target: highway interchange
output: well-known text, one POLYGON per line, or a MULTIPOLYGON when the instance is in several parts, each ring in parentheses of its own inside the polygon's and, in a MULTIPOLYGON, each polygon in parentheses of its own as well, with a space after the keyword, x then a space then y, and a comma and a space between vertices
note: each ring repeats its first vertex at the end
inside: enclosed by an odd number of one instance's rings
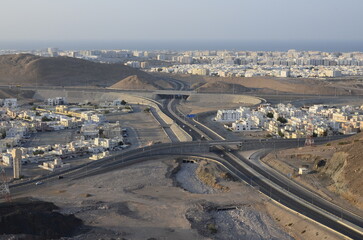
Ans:
MULTIPOLYGON (((32 190, 35 186, 35 181, 51 182, 56 182, 60 174, 68 179, 76 179, 103 173, 141 161, 151 159, 157 156, 167 155, 172 156, 188 156, 205 157, 218 162, 222 165, 231 173, 241 180, 251 185, 273 200, 347 237, 354 239, 363 239, 363 218, 351 212, 324 199, 318 195, 297 184, 286 177, 276 173, 276 172, 257 163, 256 159, 246 159, 235 150, 231 150, 231 146, 237 146, 244 150, 275 149, 296 147, 300 146, 303 140, 277 139, 262 140, 256 139, 226 140, 221 136, 207 127, 194 120, 181 115, 177 108, 180 99, 176 98, 173 98, 164 100, 162 108, 163 112, 171 118, 189 134, 193 137, 193 142, 183 142, 158 144, 122 152, 115 156, 110 157, 78 166, 60 173, 54 173, 38 179, 12 185, 10 187, 12 194, 18 194, 32 190)), ((176 89, 184 89, 183 83, 176 81, 172 81, 176 89)), ((323 143, 334 139, 321 138, 314 141, 317 143, 323 143)))

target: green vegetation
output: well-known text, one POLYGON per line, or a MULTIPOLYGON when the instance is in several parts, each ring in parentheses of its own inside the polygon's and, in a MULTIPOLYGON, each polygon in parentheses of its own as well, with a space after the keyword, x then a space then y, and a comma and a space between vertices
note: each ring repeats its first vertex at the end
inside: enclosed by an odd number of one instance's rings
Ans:
POLYGON ((280 137, 284 137, 284 135, 281 131, 280 129, 278 132, 278 134, 280 137))
POLYGON ((47 117, 48 116, 43 116, 41 120, 43 121, 41 122, 45 122, 52 121, 52 119, 47 117))
POLYGON ((274 113, 270 112, 266 114, 266 117, 271 118, 273 118, 273 114, 274 113))
POLYGON ((339 142, 338 145, 346 145, 352 143, 350 142, 339 142))
POLYGON ((99 129, 99 137, 104 137, 104 130, 103 129, 99 129))
POLYGON ((150 107, 146 107, 144 110, 144 112, 149 113, 151 111, 150 107))
POLYGON ((277 120, 278 121, 281 123, 285 124, 286 122, 287 124, 287 119, 286 119, 283 117, 278 117, 277 120))
POLYGON ((217 233, 217 229, 215 224, 211 223, 209 223, 208 225, 207 223, 207 228, 212 234, 216 234, 217 233))
POLYGON ((6 138, 6 131, 5 130, 1 130, 0 134, 1 138, 2 139, 6 138))
POLYGON ((121 103, 121 105, 126 105, 128 103, 124 100, 122 100, 121 103))
POLYGON ((37 155, 44 154, 44 151, 42 150, 36 150, 32 152, 34 153, 32 154, 37 155))

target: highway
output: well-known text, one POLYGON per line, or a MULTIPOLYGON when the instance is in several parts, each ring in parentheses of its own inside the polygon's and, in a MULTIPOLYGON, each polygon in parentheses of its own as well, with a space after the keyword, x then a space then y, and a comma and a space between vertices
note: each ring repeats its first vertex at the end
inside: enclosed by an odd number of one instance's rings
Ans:
MULTIPOLYGON (((274 149, 296 147, 302 144, 302 140, 279 139, 263 140, 255 140, 241 139, 240 141, 232 140, 224 140, 217 134, 197 122, 179 115, 175 109, 180 99, 171 99, 164 102, 163 111, 193 137, 193 142, 159 144, 132 150, 126 152, 122 152, 115 156, 92 162, 73 168, 61 173, 54 173, 39 179, 10 186, 12 193, 19 193, 24 191, 28 191, 35 187, 35 181, 55 181, 58 175, 63 175, 71 179, 77 179, 103 173, 114 170, 120 167, 137 162, 141 159, 149 159, 156 156, 187 155, 195 155, 209 157, 214 159, 224 165, 229 171, 242 180, 256 187, 263 193, 272 199, 340 233, 353 239, 363 239, 363 234, 361 231, 363 227, 363 219, 359 216, 329 202, 312 192, 302 188, 262 167, 239 155, 238 152, 230 151, 229 145, 233 145, 243 147, 243 150, 254 150, 272 148, 274 149), (203 136, 206 140, 201 140, 203 136)), ((333 139, 320 138, 315 140, 316 143, 323 143, 333 139)), ((181 83, 175 82, 176 87, 182 89, 184 85, 177 85, 181 83)))
MULTIPOLYGON (((217 149, 212 149, 213 155, 210 151, 211 142, 214 144, 218 141, 199 141, 201 142, 170 143, 154 145, 140 149, 135 149, 128 152, 122 153, 117 156, 94 162, 68 172, 58 173, 45 177, 42 181, 58 181, 57 176, 61 174, 67 179, 72 179, 76 180, 81 178, 93 176, 104 173, 144 160, 148 160, 156 156, 197 155, 207 157, 212 157, 221 163, 232 173, 253 186, 258 188, 260 191, 276 201, 333 229, 341 233, 354 239, 360 239, 362 235, 345 225, 333 220, 332 215, 327 212, 334 213, 330 206, 324 207, 326 214, 322 214, 314 208, 310 208, 309 205, 317 205, 320 199, 316 198, 312 204, 310 198, 304 201, 299 201, 295 198, 292 186, 285 182, 280 182, 272 176, 262 177, 253 171, 260 171, 251 165, 250 170, 241 164, 240 159, 234 156, 234 151, 230 152, 217 149), (276 183, 271 185, 270 181, 276 183)), ((35 187, 34 182, 40 179, 30 182, 11 186, 12 193, 28 191, 35 187)), ((350 220, 358 226, 362 226, 362 220, 348 213, 338 212, 339 218, 350 220)), ((293 146, 293 141, 283 141, 266 143, 265 147, 271 147, 275 145, 280 148, 287 144, 293 146)), ((258 149, 261 147, 255 144, 250 144, 248 149, 258 149)), ((301 192, 296 193, 301 198, 301 192)), ((234 144, 236 142, 230 141, 234 144)))

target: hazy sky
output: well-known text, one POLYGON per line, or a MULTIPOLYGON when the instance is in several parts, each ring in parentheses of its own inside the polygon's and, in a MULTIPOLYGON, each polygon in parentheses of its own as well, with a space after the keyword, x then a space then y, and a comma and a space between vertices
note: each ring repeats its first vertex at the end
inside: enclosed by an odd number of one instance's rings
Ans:
POLYGON ((207 39, 220 40, 324 40, 363 40, 363 13, 363 0, 357 0, 194 0, 52 0, 0 0, 1 11, 0 18, 0 41, 53 40, 59 41, 86 40, 143 40, 174 39, 203 40, 207 39))

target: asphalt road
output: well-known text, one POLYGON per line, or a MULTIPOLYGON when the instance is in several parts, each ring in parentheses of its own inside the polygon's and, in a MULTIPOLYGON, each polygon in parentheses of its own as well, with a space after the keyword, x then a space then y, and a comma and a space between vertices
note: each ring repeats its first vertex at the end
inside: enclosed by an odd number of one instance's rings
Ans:
MULTIPOLYGON (((73 179, 94 175, 114 170, 127 164, 131 164, 136 160, 153 156, 164 155, 191 155, 199 152, 203 155, 210 155, 208 149, 214 152, 219 156, 223 156, 223 160, 218 160, 223 164, 233 173, 254 186, 258 186, 259 190, 268 196, 290 208, 319 222, 345 235, 354 239, 363 239, 362 233, 347 225, 340 221, 348 221, 362 228, 363 224, 362 218, 334 205, 328 204, 319 197, 306 192, 295 188, 287 182, 273 176, 265 170, 260 168, 233 152, 229 152, 228 148, 219 146, 210 148, 211 145, 226 145, 229 143, 236 144, 236 141, 200 141, 197 143, 193 142, 166 144, 160 144, 123 152, 116 156, 85 164, 61 173, 51 174, 43 178, 11 186, 11 192, 28 191, 34 187, 38 187, 34 183, 41 180, 46 181, 55 181, 60 174, 73 179), (243 165, 248 166, 252 171, 243 165), (287 188, 288 191, 282 190, 287 188)), ((170 104, 166 101, 164 107, 165 113, 181 126, 185 125, 186 122, 188 127, 187 131, 191 134, 194 140, 200 140, 202 131, 208 139, 217 139, 209 130, 197 123, 191 124, 190 120, 183 122, 180 117, 175 117, 174 111, 177 100, 171 100, 170 104)), ((296 145, 297 141, 291 141, 284 139, 273 141, 264 141, 248 140, 242 139, 241 142, 245 150, 263 148, 284 148, 296 145)))
MULTIPOLYGON (((227 167, 227 169, 246 182, 257 188, 262 192, 276 201, 329 227, 341 233, 354 239, 362 239, 362 235, 331 217, 322 214, 309 206, 311 204, 315 205, 319 204, 318 207, 324 209, 328 212, 335 213, 331 206, 326 206, 326 203, 319 203, 318 199, 314 199, 314 203, 309 203, 310 197, 309 195, 306 203, 302 203, 296 200, 293 188, 286 183, 280 182, 272 176, 265 176, 266 179, 262 178, 241 165, 240 158, 233 157, 233 152, 218 149, 214 149, 213 152, 219 156, 223 156, 223 160, 215 158, 227 167), (265 180, 267 179, 275 183, 274 186, 265 180), (288 187, 289 192, 281 190, 288 187)), ((138 162, 143 159, 149 159, 156 156, 185 155, 193 155, 198 154, 198 149, 208 149, 211 143, 215 144, 217 141, 204 141, 197 144, 194 142, 163 144, 155 145, 148 147, 133 150, 123 153, 116 157, 94 162, 83 167, 77 170, 70 171, 62 174, 66 179, 70 178, 75 180, 82 178, 104 173, 138 162)), ((362 220, 348 213, 344 213, 342 210, 337 213, 340 218, 350 221, 358 226, 362 227, 362 220)), ((41 186, 35 186, 34 182, 27 185, 19 186, 12 186, 11 191, 15 190, 15 192, 31 191, 32 188, 41 186)), ((266 143, 266 147, 271 147, 276 144, 279 146, 286 145, 286 143, 292 144, 291 141, 274 142, 266 143)), ((57 173, 53 176, 49 176, 44 179, 44 183, 48 177, 50 182, 61 181, 57 179, 57 173)), ((254 166, 251 166, 254 171, 258 171, 262 175, 266 174, 254 166)), ((250 148, 260 148, 255 144, 250 144, 250 148)), ((210 152, 199 155, 210 157, 210 152)), ((296 195, 302 198, 301 192, 298 192, 296 195)), ((248 161, 243 163, 248 165, 248 161)))

